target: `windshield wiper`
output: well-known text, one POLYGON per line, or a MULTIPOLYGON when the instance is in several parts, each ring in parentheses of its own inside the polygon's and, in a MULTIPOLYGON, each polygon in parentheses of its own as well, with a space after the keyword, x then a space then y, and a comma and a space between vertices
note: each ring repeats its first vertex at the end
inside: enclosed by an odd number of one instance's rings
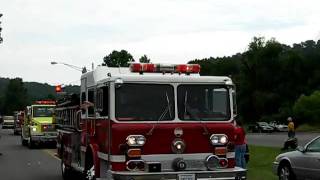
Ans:
MULTIPOLYGON (((195 118, 194 119, 199 121, 204 131, 203 133, 204 135, 208 135, 209 133, 209 132, 207 128, 206 124, 204 124, 201 118, 201 117, 198 116, 200 115, 191 110, 190 106, 187 105, 187 99, 188 91, 186 91, 184 101, 184 118, 183 116, 184 120, 187 114, 187 112, 189 113, 191 118, 195 118)), ((199 114, 199 111, 198 112, 199 114)))
POLYGON ((170 119, 172 117, 171 106, 169 98, 167 93, 166 91, 166 95, 167 105, 164 110, 161 114, 156 123, 157 124, 153 124, 153 126, 149 131, 147 134, 148 135, 152 135, 154 128, 155 130, 156 125, 158 125, 159 121, 163 120, 163 119, 169 111, 169 115, 170 119))

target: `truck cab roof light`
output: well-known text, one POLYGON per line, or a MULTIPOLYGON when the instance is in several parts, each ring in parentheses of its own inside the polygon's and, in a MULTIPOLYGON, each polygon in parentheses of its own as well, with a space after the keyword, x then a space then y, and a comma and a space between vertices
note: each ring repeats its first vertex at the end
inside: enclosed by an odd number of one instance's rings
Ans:
POLYGON ((55 105, 55 101, 49 100, 43 100, 39 101, 35 101, 34 105, 35 104, 46 105, 55 105))
POLYGON ((141 73, 145 72, 154 73, 199 73, 200 71, 200 65, 198 64, 159 64, 141 63, 132 63, 129 68, 131 72, 137 72, 141 73))
POLYGON ((181 73, 199 73, 200 71, 200 65, 198 64, 182 64, 180 65, 176 65, 175 70, 176 72, 181 73))
POLYGON ((141 63, 132 63, 130 66, 131 73, 132 72, 156 72, 156 66, 155 64, 141 63))

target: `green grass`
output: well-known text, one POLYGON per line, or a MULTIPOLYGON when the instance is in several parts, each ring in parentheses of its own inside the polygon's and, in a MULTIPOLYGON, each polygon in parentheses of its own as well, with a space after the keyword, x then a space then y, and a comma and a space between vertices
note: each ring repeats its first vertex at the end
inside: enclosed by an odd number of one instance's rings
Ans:
POLYGON ((273 174, 272 169, 272 164, 275 159, 276 156, 281 153, 280 148, 268 147, 257 146, 249 145, 250 154, 250 158, 249 162, 247 166, 248 170, 248 180, 276 180, 277 176, 273 174))
POLYGON ((301 124, 303 125, 298 126, 296 130, 298 132, 320 132, 320 127, 319 129, 320 125, 319 124, 315 125, 305 124, 301 124))

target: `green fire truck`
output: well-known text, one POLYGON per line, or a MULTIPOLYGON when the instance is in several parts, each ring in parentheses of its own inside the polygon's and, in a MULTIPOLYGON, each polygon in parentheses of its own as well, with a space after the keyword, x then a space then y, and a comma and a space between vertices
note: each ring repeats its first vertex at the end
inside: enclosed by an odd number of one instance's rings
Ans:
POLYGON ((27 106, 25 110, 25 115, 24 120, 22 123, 22 128, 21 139, 22 145, 28 146, 29 148, 33 148, 41 144, 48 143, 56 144, 57 135, 56 128, 55 129, 54 115, 55 101, 36 101, 35 103, 30 106, 27 106))

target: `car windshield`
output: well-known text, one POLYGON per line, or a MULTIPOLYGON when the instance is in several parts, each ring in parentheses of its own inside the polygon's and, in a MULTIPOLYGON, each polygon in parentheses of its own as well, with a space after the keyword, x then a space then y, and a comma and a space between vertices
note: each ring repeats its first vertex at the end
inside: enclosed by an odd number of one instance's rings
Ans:
POLYGON ((54 107, 47 107, 49 106, 44 107, 38 106, 34 106, 33 109, 33 117, 51 117, 53 113, 54 109, 54 107))
POLYGON ((224 86, 210 85, 178 85, 178 111, 179 119, 188 121, 192 120, 211 121, 225 121, 230 119, 230 110, 228 89, 224 86))
POLYGON ((116 119, 123 121, 129 120, 140 121, 166 121, 174 119, 174 90, 173 86, 169 85, 159 84, 131 84, 127 83, 120 86, 116 88, 116 119))

